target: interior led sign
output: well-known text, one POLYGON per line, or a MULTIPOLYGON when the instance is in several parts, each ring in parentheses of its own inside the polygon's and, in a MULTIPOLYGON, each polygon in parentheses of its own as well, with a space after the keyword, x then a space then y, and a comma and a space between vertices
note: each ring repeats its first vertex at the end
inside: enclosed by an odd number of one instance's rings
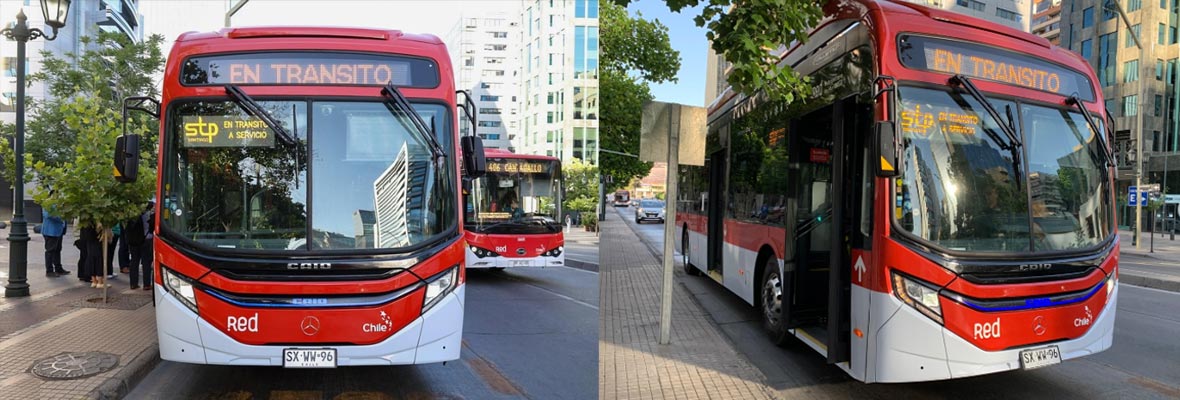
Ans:
POLYGON ((486 163, 486 168, 488 172, 499 173, 512 173, 535 174, 546 173, 545 168, 548 163, 543 163, 531 162, 519 160, 488 159, 486 163))
POLYGON ((274 134, 263 120, 252 117, 222 116, 182 116, 181 121, 184 133, 183 142, 184 147, 274 147, 274 134))

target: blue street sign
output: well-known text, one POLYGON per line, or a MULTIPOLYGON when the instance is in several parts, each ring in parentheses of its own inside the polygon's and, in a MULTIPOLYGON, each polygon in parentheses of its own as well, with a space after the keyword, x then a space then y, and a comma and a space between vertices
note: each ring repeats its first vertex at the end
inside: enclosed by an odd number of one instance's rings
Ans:
POLYGON ((1147 206, 1148 196, 1147 191, 1137 191, 1135 186, 1129 186, 1128 189, 1128 206, 1135 206, 1137 201, 1143 206, 1147 206))

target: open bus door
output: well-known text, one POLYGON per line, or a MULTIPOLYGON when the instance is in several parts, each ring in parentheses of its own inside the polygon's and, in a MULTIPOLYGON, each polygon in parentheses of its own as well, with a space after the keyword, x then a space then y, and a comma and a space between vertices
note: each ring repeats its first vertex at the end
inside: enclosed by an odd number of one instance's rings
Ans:
POLYGON ((791 288, 790 301, 783 304, 788 327, 803 331, 804 335, 822 342, 828 362, 832 364, 849 361, 851 344, 851 253, 867 251, 871 239, 859 227, 866 218, 865 196, 872 196, 872 192, 864 190, 862 183, 866 178, 866 144, 872 140, 866 129, 871 123, 870 109, 851 96, 791 121, 792 130, 797 133, 791 151, 799 166, 790 177, 796 217, 794 229, 789 232, 788 245, 793 247, 786 261, 791 288))

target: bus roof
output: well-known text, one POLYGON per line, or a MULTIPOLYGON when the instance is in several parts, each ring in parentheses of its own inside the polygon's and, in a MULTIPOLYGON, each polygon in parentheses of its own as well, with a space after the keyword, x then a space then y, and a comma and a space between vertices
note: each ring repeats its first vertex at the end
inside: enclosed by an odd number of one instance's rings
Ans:
MULTIPOLYGON (((1102 107, 1100 86, 1089 63, 1076 53, 1052 44, 1044 38, 996 23, 944 10, 908 2, 891 0, 831 0, 824 5, 824 17, 816 27, 809 31, 809 37, 813 39, 826 28, 829 33, 838 21, 854 20, 863 23, 871 32, 878 55, 884 62, 875 65, 877 74, 889 75, 901 80, 944 81, 950 76, 944 73, 916 70, 903 67, 898 60, 896 39, 899 34, 909 33, 927 36, 966 40, 1036 57, 1071 69, 1084 75, 1089 79, 1096 99, 1088 102, 1093 112, 1102 107)), ((979 79, 975 84, 983 91, 1000 91, 1021 97, 1046 101, 1060 101, 1060 96, 1031 89, 979 79)), ((822 43, 791 43, 780 56, 780 63, 796 64, 820 48, 822 43)), ((727 86, 708 106, 710 114, 728 109, 735 101, 744 98, 727 86)))
POLYGON ((490 158, 503 158, 526 159, 536 160, 557 161, 561 161, 555 157, 542 155, 522 154, 514 153, 506 150, 495 148, 485 148, 485 157, 490 158))
POLYGON ((192 31, 183 33, 176 38, 176 43, 213 39, 242 39, 265 38, 336 38, 386 40, 407 40, 436 45, 444 43, 436 36, 429 34, 410 34, 397 30, 388 30, 369 28, 305 26, 261 26, 253 27, 224 28, 214 32, 202 32, 192 31))

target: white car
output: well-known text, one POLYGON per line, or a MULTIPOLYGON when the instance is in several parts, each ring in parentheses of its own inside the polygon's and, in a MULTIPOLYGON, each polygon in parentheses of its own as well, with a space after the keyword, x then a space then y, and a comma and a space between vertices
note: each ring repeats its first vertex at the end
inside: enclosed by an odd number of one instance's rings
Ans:
POLYGON ((635 210, 635 223, 641 223, 646 220, 657 220, 661 223, 665 223, 665 204, 661 201, 653 199, 644 199, 639 201, 638 206, 635 210))

